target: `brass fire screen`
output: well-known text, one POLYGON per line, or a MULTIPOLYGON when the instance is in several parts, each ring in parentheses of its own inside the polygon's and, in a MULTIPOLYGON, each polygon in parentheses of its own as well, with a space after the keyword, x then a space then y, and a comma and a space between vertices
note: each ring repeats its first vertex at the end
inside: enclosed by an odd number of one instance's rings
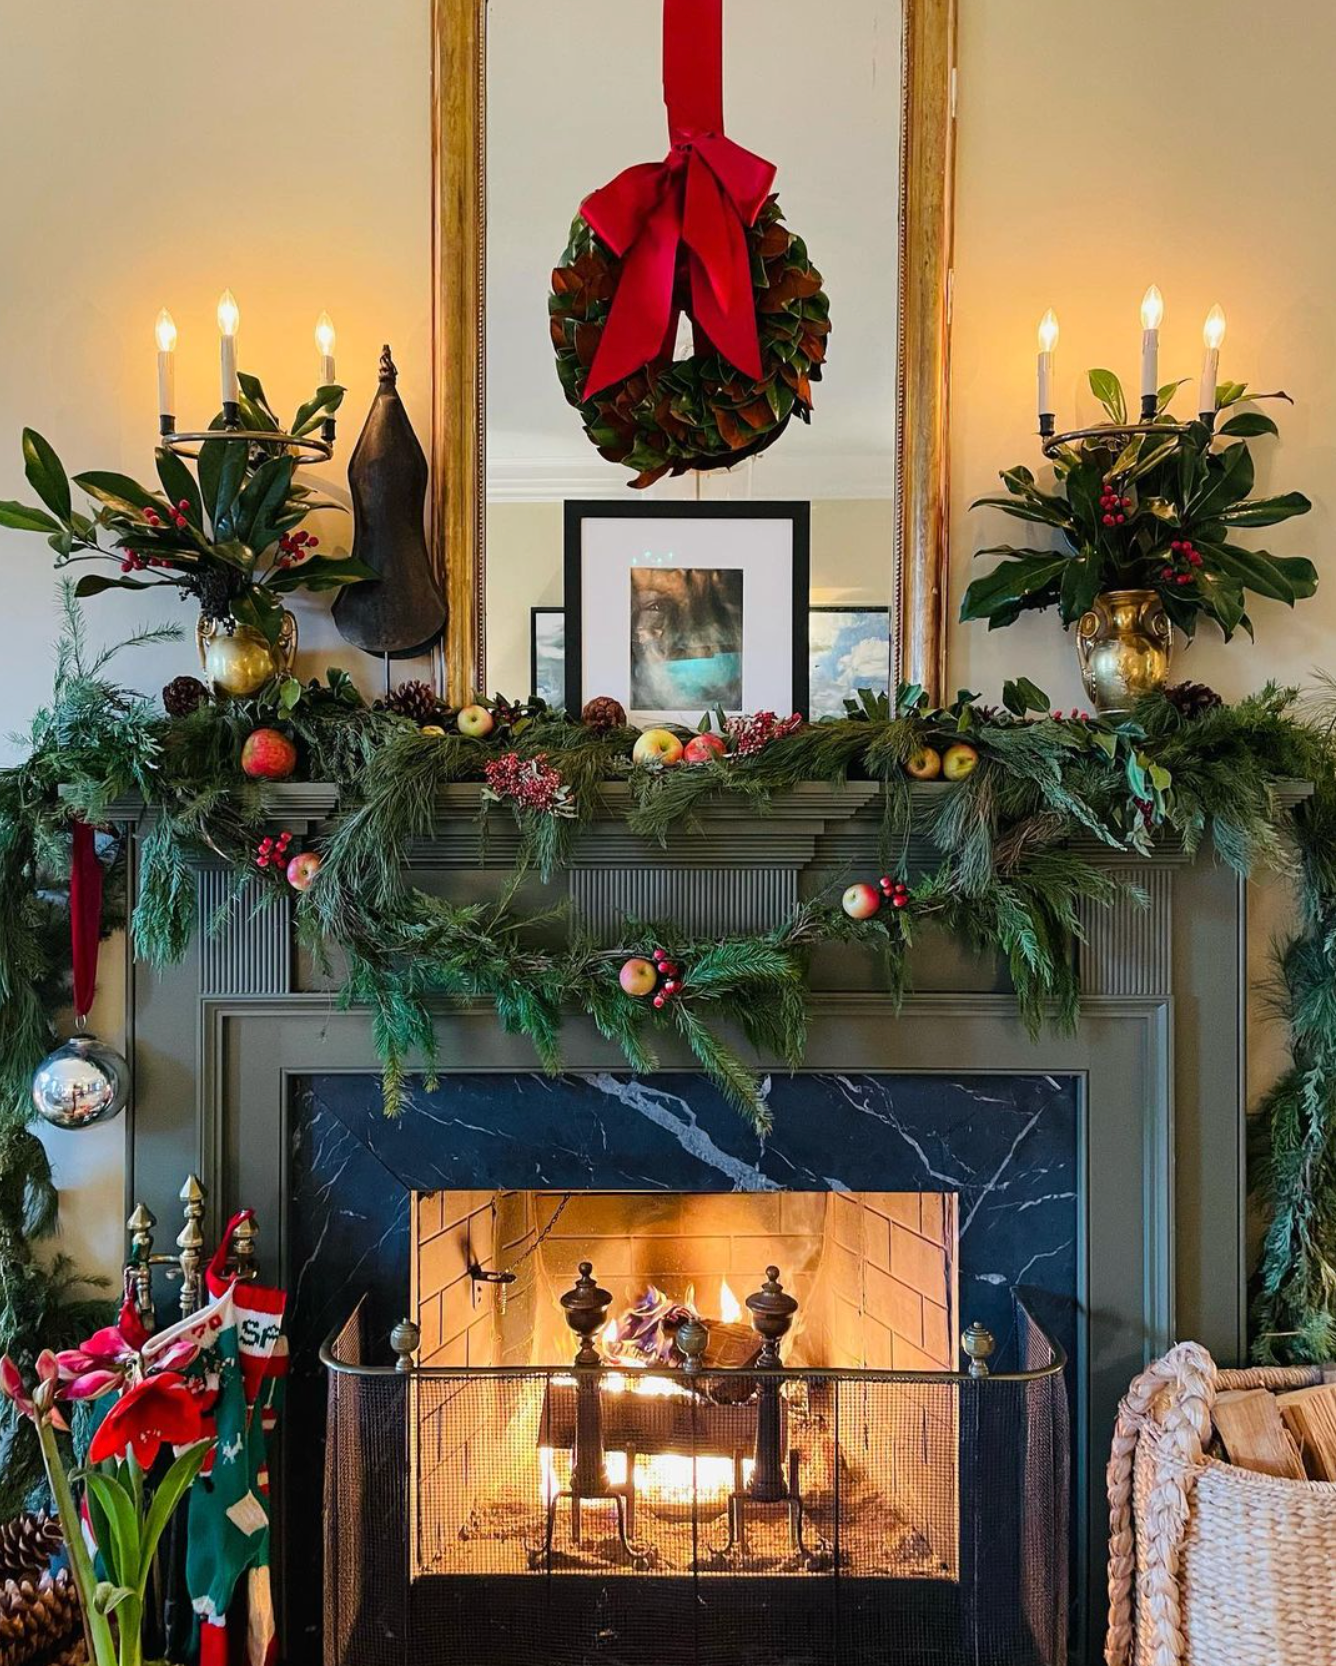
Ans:
POLYGON ((1062 1666, 1067 1634, 1068 1426, 1060 1351, 1022 1308, 1018 1313, 1019 1372, 986 1377, 823 1370, 658 1371, 369 1367, 358 1313, 324 1350, 330 1372, 325 1524, 325 1666, 854 1666, 855 1662, 1062 1666))

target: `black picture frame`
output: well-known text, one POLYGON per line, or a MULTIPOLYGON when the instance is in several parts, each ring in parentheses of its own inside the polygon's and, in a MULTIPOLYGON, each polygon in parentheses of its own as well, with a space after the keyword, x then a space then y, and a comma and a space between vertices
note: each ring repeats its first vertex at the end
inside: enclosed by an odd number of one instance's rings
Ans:
POLYGON ((571 499, 564 502, 564 589, 566 620, 566 709, 578 712, 592 694, 610 694, 631 709, 626 690, 584 688, 583 645, 584 602, 583 529, 587 522, 599 519, 687 520, 700 522, 783 521, 790 525, 790 566, 791 588, 789 661, 792 696, 788 709, 807 715, 808 689, 811 522, 810 503, 798 500, 771 500, 704 502, 665 500, 633 503, 604 499, 587 500, 571 499))
MULTIPOLYGON (((535 605, 531 607, 530 642, 530 678, 529 689, 531 699, 539 696, 539 616, 565 615, 566 609, 561 605, 535 605)), ((567 710, 564 687, 562 699, 556 702, 548 701, 549 705, 558 706, 567 710)), ((563 655, 563 682, 565 674, 564 659, 563 655)))

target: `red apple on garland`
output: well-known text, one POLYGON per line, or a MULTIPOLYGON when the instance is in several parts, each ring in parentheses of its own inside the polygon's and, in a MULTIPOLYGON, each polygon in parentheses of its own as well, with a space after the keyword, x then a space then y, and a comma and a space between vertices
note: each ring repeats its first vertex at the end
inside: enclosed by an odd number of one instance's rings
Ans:
POLYGON ((321 868, 321 858, 315 851, 305 851, 294 857, 288 863, 286 869, 286 877, 290 887, 299 892, 304 892, 309 889, 321 868))
POLYGON ((924 781, 936 779, 942 772, 943 762, 941 753, 931 746, 923 746, 908 758, 904 766, 906 773, 914 779, 924 781))
POLYGON ((297 764, 297 750, 293 742, 281 732, 272 728, 260 728, 252 732, 244 743, 241 756, 241 766, 244 773, 252 779, 282 781, 292 776, 297 764))
POLYGON ((670 731, 663 728, 651 728, 642 732, 635 743, 632 754, 633 762, 639 765, 671 767, 681 762, 684 752, 682 742, 670 731))
POLYGON ((710 732, 704 732, 693 736, 686 745, 683 755, 684 762, 690 765, 700 764, 725 756, 727 749, 726 742, 720 735, 710 732))
POLYGON ((860 882, 849 886, 844 893, 842 899, 842 907, 847 916, 856 920, 868 919, 880 909, 882 899, 878 888, 868 883, 860 882))
POLYGON ((655 989, 658 979, 658 971, 655 965, 642 957, 632 957, 625 962, 619 971, 619 982, 622 989, 628 995, 638 999, 646 997, 655 989))

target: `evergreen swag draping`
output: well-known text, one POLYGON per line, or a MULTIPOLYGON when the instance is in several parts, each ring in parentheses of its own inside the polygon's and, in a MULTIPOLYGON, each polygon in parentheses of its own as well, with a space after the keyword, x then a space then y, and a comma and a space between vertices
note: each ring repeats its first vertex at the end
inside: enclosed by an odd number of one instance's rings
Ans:
MULTIPOLYGON (((28 1127, 30 1073, 53 1043, 52 1017, 68 974, 67 884, 71 818, 103 823, 112 801, 138 792, 151 806, 131 927, 136 955, 159 968, 180 959, 197 927, 191 857, 204 848, 235 871, 235 908, 290 899, 279 868, 256 872, 255 851, 266 821, 262 790, 238 769, 241 741, 257 723, 281 721, 299 744, 304 778, 337 785, 342 809, 314 885, 295 902, 299 932, 319 955, 337 948, 347 965, 343 999, 370 1008, 389 1113, 406 1110, 409 1060, 432 1061, 432 997, 471 996, 492 1003, 503 1026, 530 1037, 545 1068, 558 1069, 563 1012, 584 1012, 638 1072, 655 1069, 655 1034, 676 1032, 724 1094, 760 1128, 768 1116, 755 1073, 724 1033, 732 1029, 762 1053, 797 1065, 805 1044, 807 955, 818 944, 843 941, 876 948, 892 992, 903 990, 912 938, 929 924, 977 951, 1005 956, 1026 1025, 1073 1025, 1080 1004, 1071 951, 1080 903, 1111 903, 1120 883, 1067 845, 1079 833, 1135 856, 1163 838, 1206 847, 1243 875, 1265 865, 1293 875, 1302 923, 1280 960, 1282 1004, 1291 1031, 1292 1065, 1259 1107, 1253 1179, 1270 1217, 1253 1310, 1259 1357, 1328 1358, 1336 1347, 1336 713, 1301 707, 1294 691, 1271 686, 1235 706, 1186 713, 1157 696, 1120 723, 1059 717, 1027 681, 1007 685, 1005 710, 980 707, 968 696, 934 711, 918 689, 901 690, 895 709, 872 699, 852 718, 805 727, 751 754, 662 771, 632 767, 630 730, 595 731, 542 709, 501 725, 487 741, 422 733, 411 721, 367 706, 343 676, 173 718, 109 680, 105 656, 89 661, 73 601, 68 603, 53 700, 34 719, 28 758, 0 775, 0 1352, 30 1353, 57 1325, 59 1291, 33 1257, 31 1241, 49 1229, 52 1195, 44 1155, 28 1127), (694 942, 667 922, 626 921, 616 944, 597 943, 572 919, 558 948, 550 917, 526 918, 512 894, 492 905, 460 905, 414 888, 403 873, 407 841, 431 833, 446 784, 482 780, 485 763, 512 751, 527 759, 542 753, 566 785, 559 814, 509 806, 521 829, 521 867, 551 873, 597 807, 601 781, 630 782, 629 828, 653 841, 690 822, 694 806, 711 794, 734 794, 764 815, 771 796, 809 780, 867 779, 881 784, 881 871, 909 880, 910 904, 855 922, 832 899, 808 902, 760 936, 694 942), (911 794, 903 763, 924 745, 965 738, 979 750, 977 769, 933 794, 911 794), (682 968, 681 992, 659 1009, 620 990, 620 963, 659 944, 682 968), (914 876, 905 870, 911 832, 937 852, 937 866, 914 876), (1279 782, 1311 781, 1314 793, 1290 813, 1276 807, 1279 782)), ((114 840, 107 855, 113 881, 121 860, 114 840)))

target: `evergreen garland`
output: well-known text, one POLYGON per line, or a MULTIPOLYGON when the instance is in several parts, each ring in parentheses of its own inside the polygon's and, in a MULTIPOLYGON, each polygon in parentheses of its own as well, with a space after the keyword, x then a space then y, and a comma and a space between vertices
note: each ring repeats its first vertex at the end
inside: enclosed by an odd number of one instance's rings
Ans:
MULTIPOLYGON (((594 730, 542 709, 497 708, 501 721, 487 741, 422 733, 410 718, 366 706, 343 675, 303 686, 288 678, 251 702, 208 703, 175 719, 105 682, 102 663, 86 666, 76 613, 69 614, 54 702, 35 721, 29 759, 0 775, 0 1062, 4 1091, 0 1171, 0 1229, 22 1248, 46 1223, 49 1182, 26 1125, 28 1076, 50 1043, 49 1018, 67 962, 67 926, 60 905, 71 815, 103 820, 112 800, 139 791, 151 807, 132 927, 137 954, 159 968, 180 959, 198 928, 190 859, 206 849, 236 874, 233 906, 284 906, 290 894, 278 870, 257 874, 253 851, 267 819, 263 789, 238 770, 241 742, 256 724, 280 722, 299 744, 305 777, 337 786, 341 812, 320 846, 323 868, 295 910, 302 939, 322 959, 343 966, 342 1001, 369 1009, 390 1114, 406 1110, 410 1072, 434 1067, 432 1002, 451 996, 486 1000, 507 1030, 530 1038, 545 1069, 558 1070, 563 1013, 583 1012, 639 1072, 653 1071, 659 1038, 677 1036, 720 1089, 761 1130, 769 1117, 759 1079, 736 1042, 795 1066, 804 1055, 808 959, 816 946, 844 941, 877 951, 893 993, 905 989, 913 935, 929 924, 979 952, 1005 956, 1025 1024, 1074 1024, 1080 1004, 1072 951, 1082 905, 1112 903, 1122 883, 1082 853, 1093 840, 1135 857, 1165 838, 1214 853, 1242 874, 1269 863, 1295 873, 1303 900, 1303 929, 1284 958, 1284 1006, 1293 1033, 1294 1067, 1266 1100, 1258 1126, 1269 1137, 1255 1169, 1270 1213, 1255 1314, 1260 1350, 1303 1359, 1330 1352, 1336 1335, 1336 749, 1328 714, 1302 715, 1292 692, 1271 687, 1233 707, 1183 710, 1157 696, 1123 722, 1064 718, 1024 679, 1006 688, 1004 712, 979 707, 968 693, 935 710, 918 689, 776 739, 754 755, 659 771, 632 765, 630 730, 594 730), (604 783, 623 782, 632 795, 627 826, 652 841, 689 826, 705 798, 730 794, 764 816, 777 795, 810 780, 874 782, 881 802, 882 870, 909 883, 909 903, 856 922, 825 898, 807 902, 763 935, 698 942, 665 922, 625 921, 613 943, 596 942, 568 916, 526 914, 512 891, 496 903, 462 905, 417 889, 408 876, 411 845, 438 830, 450 784, 483 781, 486 763, 505 753, 546 757, 568 787, 565 815, 484 803, 483 814, 515 816, 525 868, 548 875, 564 862, 570 837, 599 814, 604 783), (966 740, 979 754, 973 773, 931 795, 912 793, 904 765, 922 748, 966 740), (620 964, 656 946, 682 967, 680 991, 660 1009, 621 991, 620 964), (1312 781, 1315 794, 1284 819, 1276 806, 1279 783, 1312 781), (910 837, 937 852, 927 872, 908 873, 910 837)), ((50 1325, 50 1309, 0 1289, 0 1326, 34 1341, 50 1325)))

